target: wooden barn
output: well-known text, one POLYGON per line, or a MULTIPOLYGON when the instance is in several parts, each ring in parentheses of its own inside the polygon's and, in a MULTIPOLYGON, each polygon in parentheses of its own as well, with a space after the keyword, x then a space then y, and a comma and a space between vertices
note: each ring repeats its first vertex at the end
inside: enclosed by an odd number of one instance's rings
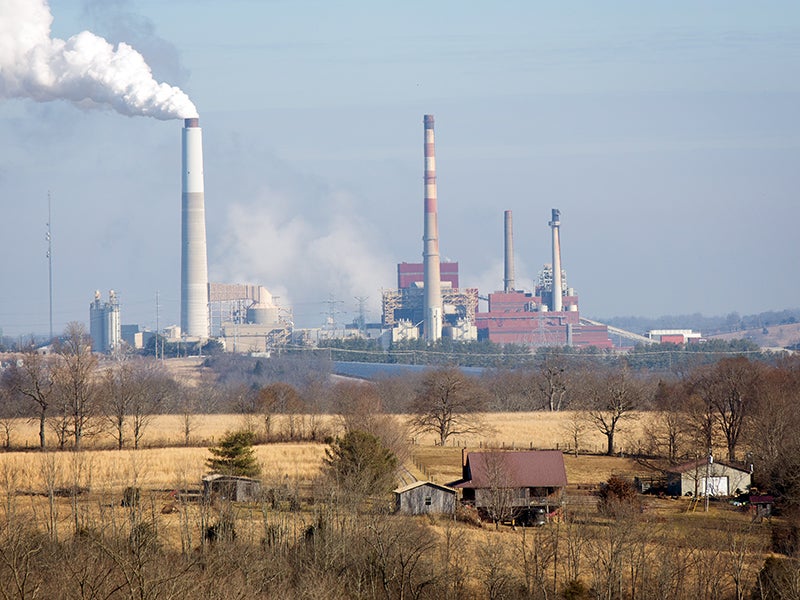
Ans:
POLYGON ((424 514, 453 514, 455 510, 456 498, 456 492, 452 488, 427 481, 418 481, 394 490, 396 511, 400 513, 413 515, 424 514))
POLYGON ((224 500, 239 502, 250 502, 260 500, 260 481, 255 479, 244 477, 215 474, 207 475, 202 478, 203 486, 203 498, 208 499, 214 497, 224 500))
POLYGON ((673 467, 667 474, 667 493, 674 496, 682 495, 724 497, 732 496, 749 491, 752 484, 752 476, 750 471, 722 461, 701 459, 673 467))
POLYGON ((541 523, 545 517, 562 506, 567 482, 566 472, 562 451, 488 451, 467 453, 465 449, 462 454, 462 479, 452 484, 456 488, 462 490, 462 502, 473 506, 484 516, 498 513, 498 504, 503 504, 503 513, 511 518, 541 523))

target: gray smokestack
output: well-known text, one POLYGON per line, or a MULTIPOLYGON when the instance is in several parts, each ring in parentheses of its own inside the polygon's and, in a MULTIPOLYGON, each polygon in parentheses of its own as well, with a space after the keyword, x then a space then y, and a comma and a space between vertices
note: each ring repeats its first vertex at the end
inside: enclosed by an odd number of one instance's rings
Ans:
POLYGON ((206 236, 204 204, 204 188, 202 142, 202 133, 198 118, 187 118, 182 133, 182 233, 181 256, 181 329, 183 334, 189 337, 204 339, 209 337, 208 282, 206 236))
POLYGON ((513 231, 512 210, 506 210, 504 214, 504 233, 505 247, 504 264, 504 290, 506 293, 514 291, 515 287, 514 257, 513 252, 513 231))
POLYGON ((423 303, 424 319, 424 340, 431 342, 441 339, 442 326, 442 307, 438 229, 438 218, 436 180, 434 134, 434 119, 432 115, 424 115, 424 148, 425 166, 424 183, 425 181, 423 254, 424 274, 424 299, 423 303))
POLYGON ((553 280, 552 287, 552 310, 558 312, 563 310, 562 294, 561 265, 560 232, 560 211, 557 209, 552 209, 552 219, 549 224, 552 229, 552 268, 553 272, 552 276, 553 280))

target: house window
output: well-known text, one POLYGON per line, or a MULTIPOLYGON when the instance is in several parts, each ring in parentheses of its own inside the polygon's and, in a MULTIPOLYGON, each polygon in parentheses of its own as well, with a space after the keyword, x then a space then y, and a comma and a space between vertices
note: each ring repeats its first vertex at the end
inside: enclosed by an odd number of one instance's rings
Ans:
POLYGON ((431 496, 425 496, 424 499, 424 503, 426 506, 430 506, 432 504, 432 500, 431 496))

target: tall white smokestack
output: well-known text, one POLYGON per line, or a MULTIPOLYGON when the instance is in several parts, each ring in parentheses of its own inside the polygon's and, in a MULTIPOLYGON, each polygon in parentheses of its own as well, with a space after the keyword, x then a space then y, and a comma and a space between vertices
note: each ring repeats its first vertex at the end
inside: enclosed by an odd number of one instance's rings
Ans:
POLYGON ((513 252, 513 233, 512 210, 506 210, 504 214, 504 238, 505 242, 504 269, 504 290, 506 293, 514 291, 515 287, 514 257, 513 252))
POLYGON ((441 339, 443 306, 442 308, 438 225, 434 133, 434 119, 432 115, 424 115, 424 133, 425 181, 423 254, 424 272, 424 299, 423 303, 424 319, 424 339, 430 343, 441 339))
POLYGON ((552 209, 552 219, 549 224, 552 229, 552 294, 552 310, 558 312, 563 310, 562 296, 561 261, 560 236, 560 211, 557 209, 552 209))
POLYGON ((209 337, 208 285, 206 235, 204 203, 204 187, 202 145, 202 133, 198 118, 187 118, 182 133, 182 234, 181 257, 181 332, 188 337, 205 339, 209 337))

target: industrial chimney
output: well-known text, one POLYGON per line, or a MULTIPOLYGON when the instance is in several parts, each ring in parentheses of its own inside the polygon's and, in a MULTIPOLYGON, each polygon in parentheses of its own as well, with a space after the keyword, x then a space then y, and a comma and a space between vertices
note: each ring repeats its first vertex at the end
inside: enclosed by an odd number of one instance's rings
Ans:
POLYGON ((504 292, 508 293, 514 291, 515 287, 515 277, 513 247, 513 232, 512 211, 507 209, 504 213, 504 238, 505 242, 504 269, 504 292))
POLYGON ((202 145, 202 133, 198 118, 187 118, 182 133, 182 231, 181 254, 181 330, 185 336, 204 339, 209 337, 208 282, 206 236, 204 202, 204 187, 202 145))
POLYGON ((560 211, 557 209, 552 209, 552 219, 549 225, 552 229, 552 311, 559 312, 563 310, 562 295, 561 260, 560 237, 560 211))
POLYGON ((425 186, 424 213, 423 261, 424 265, 424 298, 423 303, 424 319, 423 324, 425 341, 432 342, 440 340, 442 332, 442 316, 443 310, 441 292, 440 263, 438 232, 438 220, 435 163, 434 130, 434 119, 432 115, 424 115, 424 146, 425 168, 424 180, 425 186))

